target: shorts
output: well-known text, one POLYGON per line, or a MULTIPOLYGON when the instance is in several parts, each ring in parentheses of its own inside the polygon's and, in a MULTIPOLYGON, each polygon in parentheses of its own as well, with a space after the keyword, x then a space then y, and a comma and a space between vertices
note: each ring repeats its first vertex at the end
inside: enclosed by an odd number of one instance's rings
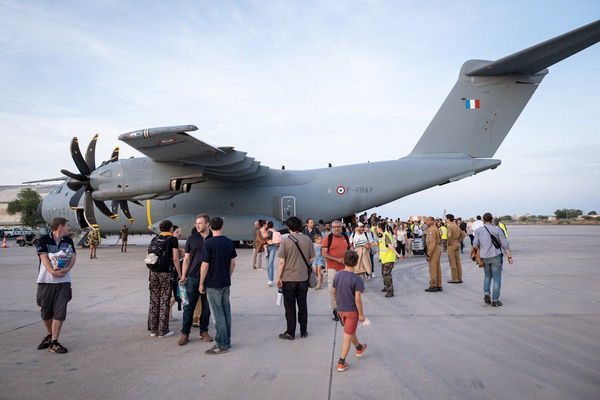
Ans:
POLYGON ((346 312, 342 311, 338 311, 338 314, 344 327, 344 333, 351 335, 355 335, 358 322, 358 315, 359 317, 358 311, 352 311, 346 312))
POLYGON ((36 299, 37 304, 41 309, 41 316, 42 320, 47 320, 54 319, 60 321, 66 320, 67 304, 72 298, 71 282, 64 282, 62 283, 50 284, 42 283, 38 284, 36 299))

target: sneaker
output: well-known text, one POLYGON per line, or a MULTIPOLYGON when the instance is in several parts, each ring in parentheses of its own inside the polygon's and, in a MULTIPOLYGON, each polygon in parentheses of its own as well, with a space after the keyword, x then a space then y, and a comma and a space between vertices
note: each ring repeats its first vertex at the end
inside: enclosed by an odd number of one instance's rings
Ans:
POLYGON ((491 302, 490 295, 486 293, 485 295, 484 293, 484 303, 487 304, 491 304, 491 302))
POLYGON ((337 310, 333 310, 332 320, 334 321, 338 321, 340 320, 339 316, 337 312, 337 310))
POLYGON ((430 287, 424 290, 426 292, 437 292, 438 290, 438 288, 436 287, 430 287))
POLYGON ((52 335, 50 334, 46 336, 38 346, 37 349, 40 350, 44 349, 49 348, 49 347, 51 343, 52 335))
POLYGON ((170 331, 168 332, 163 335, 160 335, 157 337, 162 338, 169 337, 174 335, 175 333, 174 331, 170 331))
POLYGON ((294 340, 294 336, 293 336, 286 332, 279 334, 279 338, 281 339, 288 340, 294 340))
POLYGON ((267 284, 270 288, 271 287, 273 286, 273 281, 268 281, 267 284))
POLYGON ((150 337, 156 337, 157 335, 157 333, 150 333, 150 337))
POLYGON ((371 276, 371 278, 376 278, 376 274, 374 273, 372 273, 371 276))
POLYGON ((220 347, 217 345, 215 345, 209 349, 205 351, 205 354, 220 354, 225 353, 229 351, 229 348, 227 347, 220 347))
POLYGON ((338 362, 337 366, 337 370, 338 372, 342 372, 346 370, 348 366, 347 362, 341 363, 338 362))
POLYGON ((50 352, 59 354, 63 354, 68 352, 67 348, 66 348, 56 341, 55 341, 51 343, 48 350, 50 352))
POLYGON ((356 349, 356 357, 361 357, 364 352, 366 349, 368 344, 364 343, 360 345, 363 347, 360 350, 356 349))
POLYGON ((443 291, 443 287, 438 286, 437 289, 439 292, 443 291))
POLYGON ((493 300, 491 303, 492 307, 497 307, 502 306, 502 302, 498 300, 493 300))

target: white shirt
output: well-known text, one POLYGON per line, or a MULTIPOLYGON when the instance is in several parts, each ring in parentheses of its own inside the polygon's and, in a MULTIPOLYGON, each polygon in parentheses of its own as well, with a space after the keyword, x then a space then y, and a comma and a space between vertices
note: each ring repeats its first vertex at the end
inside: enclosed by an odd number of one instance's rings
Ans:
POLYGON ((366 246, 367 242, 371 242, 373 241, 370 236, 365 230, 363 233, 359 234, 358 232, 354 232, 351 236, 350 238, 350 242, 354 248, 362 247, 366 246))
POLYGON ((484 225, 483 221, 481 220, 475 220, 472 225, 472 228, 473 232, 484 225))
POLYGON ((406 244, 406 231, 402 229, 398 229, 395 235, 396 240, 399 241, 404 244, 405 242, 406 244))

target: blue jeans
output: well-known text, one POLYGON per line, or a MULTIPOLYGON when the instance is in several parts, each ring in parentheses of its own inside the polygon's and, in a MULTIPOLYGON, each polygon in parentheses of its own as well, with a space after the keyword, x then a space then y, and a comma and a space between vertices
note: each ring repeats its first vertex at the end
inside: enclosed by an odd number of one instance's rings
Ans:
POLYGON ((490 294, 490 288, 491 282, 493 279, 493 291, 492 300, 498 300, 500 296, 501 281, 502 265, 503 264, 502 253, 496 256, 491 258, 482 258, 484 265, 485 276, 484 281, 484 294, 490 294))
POLYGON ((183 317, 181 333, 189 336, 193 322, 193 317, 194 311, 199 300, 202 302, 202 311, 200 317, 200 332, 207 332, 210 318, 210 309, 208 303, 206 294, 199 294, 199 278, 191 277, 187 277, 185 286, 189 304, 183 306, 183 317))
POLYGON ((269 255, 267 261, 267 272, 269 281, 273 281, 274 275, 274 263, 275 257, 277 250, 277 246, 275 245, 270 245, 266 247, 269 255))
POLYGON ((221 348, 227 348, 231 347, 231 312, 229 296, 230 296, 230 286, 222 288, 206 288, 206 292, 211 312, 214 317, 216 329, 215 343, 221 348))

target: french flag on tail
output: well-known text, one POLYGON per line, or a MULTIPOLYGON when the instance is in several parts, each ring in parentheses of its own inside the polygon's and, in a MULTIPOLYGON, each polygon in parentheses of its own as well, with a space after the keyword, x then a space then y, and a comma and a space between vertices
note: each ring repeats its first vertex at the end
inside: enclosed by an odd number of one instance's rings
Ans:
POLYGON ((480 107, 480 99, 468 99, 466 100, 465 101, 465 108, 468 109, 479 109, 480 107))

